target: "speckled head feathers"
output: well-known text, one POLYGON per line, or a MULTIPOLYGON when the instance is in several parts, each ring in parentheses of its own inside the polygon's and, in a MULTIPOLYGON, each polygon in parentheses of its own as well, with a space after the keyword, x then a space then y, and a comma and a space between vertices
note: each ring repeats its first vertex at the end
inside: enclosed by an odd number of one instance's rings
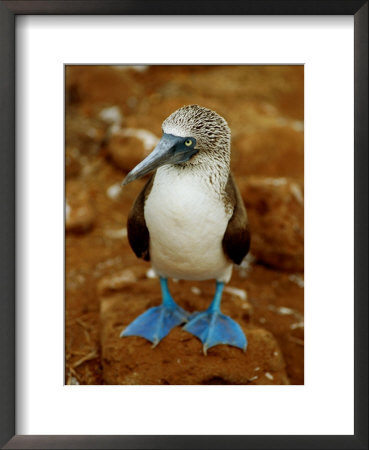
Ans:
POLYGON ((219 193, 223 192, 228 179, 230 168, 231 133, 226 120, 214 111, 197 105, 189 105, 181 108, 172 113, 163 123, 162 128, 164 133, 182 137, 195 138, 198 152, 186 162, 181 163, 171 166, 165 166, 159 170, 173 170, 179 172, 184 169, 189 173, 200 178, 204 181, 211 184, 213 190, 219 193))
POLYGON ((197 147, 201 150, 214 150, 217 148, 222 148, 226 151, 230 152, 230 144, 231 132, 225 119, 215 112, 207 108, 202 107, 198 105, 189 105, 181 108, 172 113, 163 123, 162 127, 164 133, 172 134, 177 136, 186 137, 194 137, 197 141, 197 147))

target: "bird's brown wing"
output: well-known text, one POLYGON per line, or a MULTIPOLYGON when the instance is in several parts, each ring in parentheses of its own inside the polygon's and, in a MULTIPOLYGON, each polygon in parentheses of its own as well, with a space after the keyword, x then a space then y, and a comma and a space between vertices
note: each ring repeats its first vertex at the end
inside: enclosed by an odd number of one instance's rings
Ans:
POLYGON ((230 173, 226 187, 226 202, 230 202, 233 207, 233 214, 228 223, 222 242, 223 249, 226 255, 236 264, 240 264, 249 251, 250 245, 250 235, 248 225, 247 213, 241 195, 237 186, 231 173, 230 173))
POLYGON ((128 216, 127 225, 127 234, 130 245, 137 257, 142 258, 146 261, 150 261, 149 246, 149 232, 146 223, 144 213, 144 206, 147 198, 151 191, 154 179, 154 175, 152 175, 145 185, 136 199, 128 216))

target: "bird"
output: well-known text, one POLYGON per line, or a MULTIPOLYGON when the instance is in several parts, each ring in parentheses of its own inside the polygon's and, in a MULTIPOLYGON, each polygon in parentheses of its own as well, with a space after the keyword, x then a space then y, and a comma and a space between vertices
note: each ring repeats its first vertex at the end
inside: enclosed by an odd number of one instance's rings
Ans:
POLYGON ((175 327, 183 324, 183 329, 196 337, 202 342, 204 355, 212 347, 223 344, 239 348, 246 352, 247 339, 239 324, 221 312, 220 307, 224 285, 230 281, 234 264, 240 264, 249 251, 250 236, 246 209, 230 168, 231 146, 231 131, 225 119, 213 110, 197 105, 186 105, 173 112, 162 124, 162 137, 152 152, 126 175, 122 183, 122 187, 150 173, 151 175, 133 204, 127 220, 127 233, 129 243, 136 256, 150 262, 160 281, 162 296, 162 304, 151 308, 139 316, 122 331, 121 337, 136 336, 145 338, 155 346, 175 327), (176 304, 169 290, 168 278, 186 280, 215 280, 215 294, 208 308, 191 314, 176 304))

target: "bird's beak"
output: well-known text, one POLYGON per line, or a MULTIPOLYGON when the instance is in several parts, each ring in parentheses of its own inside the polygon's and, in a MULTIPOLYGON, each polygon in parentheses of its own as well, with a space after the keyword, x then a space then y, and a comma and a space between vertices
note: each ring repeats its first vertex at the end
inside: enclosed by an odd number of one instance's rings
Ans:
POLYGON ((183 138, 169 134, 164 133, 158 144, 150 154, 130 172, 127 175, 124 179, 121 185, 123 186, 148 174, 149 173, 166 164, 174 164, 186 161, 198 151, 193 148, 183 148, 182 145, 178 151, 175 146, 183 142, 183 138))

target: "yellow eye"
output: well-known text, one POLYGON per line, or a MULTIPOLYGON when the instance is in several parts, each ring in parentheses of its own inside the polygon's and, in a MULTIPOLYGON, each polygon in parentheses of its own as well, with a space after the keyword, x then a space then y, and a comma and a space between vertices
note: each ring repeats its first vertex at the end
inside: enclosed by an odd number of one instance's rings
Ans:
POLYGON ((192 140, 191 139, 187 139, 184 143, 185 145, 189 147, 190 146, 192 145, 192 140))

